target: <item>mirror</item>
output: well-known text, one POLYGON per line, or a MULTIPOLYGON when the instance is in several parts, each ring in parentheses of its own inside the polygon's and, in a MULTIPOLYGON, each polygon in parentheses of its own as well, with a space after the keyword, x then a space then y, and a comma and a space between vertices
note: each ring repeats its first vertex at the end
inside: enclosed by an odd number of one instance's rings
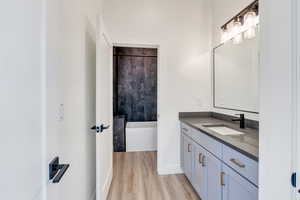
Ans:
POLYGON ((213 52, 213 62, 214 96, 214 107, 217 108, 240 111, 254 113, 259 113, 259 108, 258 83, 259 57, 258 38, 256 37, 249 40, 245 40, 240 44, 237 45, 230 42, 225 43, 215 48, 213 52))

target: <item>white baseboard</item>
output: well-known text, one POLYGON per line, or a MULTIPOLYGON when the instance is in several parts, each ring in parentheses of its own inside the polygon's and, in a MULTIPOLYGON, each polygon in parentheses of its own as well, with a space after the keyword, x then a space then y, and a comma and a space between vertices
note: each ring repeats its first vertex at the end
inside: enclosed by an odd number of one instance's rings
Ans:
POLYGON ((105 183, 102 189, 103 192, 102 193, 104 198, 102 199, 104 200, 105 198, 106 200, 109 192, 109 190, 112 182, 113 174, 113 166, 111 166, 109 170, 109 172, 106 178, 105 183))
POLYGON ((183 172, 183 170, 182 170, 180 165, 167 165, 167 166, 159 168, 158 167, 158 171, 157 169, 159 175, 177 174, 182 174, 183 172))

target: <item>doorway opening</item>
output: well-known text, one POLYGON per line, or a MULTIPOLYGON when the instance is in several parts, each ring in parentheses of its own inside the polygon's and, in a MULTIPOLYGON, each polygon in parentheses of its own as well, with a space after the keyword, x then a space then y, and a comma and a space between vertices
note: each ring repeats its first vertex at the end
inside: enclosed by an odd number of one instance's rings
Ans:
POLYGON ((157 151, 157 119, 158 73, 158 49, 156 48, 133 47, 115 46, 113 49, 113 109, 114 121, 113 134, 114 152, 157 151))

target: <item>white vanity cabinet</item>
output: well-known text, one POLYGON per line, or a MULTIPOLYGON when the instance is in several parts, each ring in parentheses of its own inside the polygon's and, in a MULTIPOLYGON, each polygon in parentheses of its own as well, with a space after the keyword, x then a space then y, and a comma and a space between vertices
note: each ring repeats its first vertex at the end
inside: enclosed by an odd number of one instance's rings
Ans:
POLYGON ((223 157, 222 159, 224 163, 225 163, 231 168, 240 174, 251 182, 255 185, 257 186, 258 184, 258 163, 255 161, 238 152, 231 148, 224 145, 223 148, 223 157))
POLYGON ((257 162, 252 160, 210 137, 199 131, 190 127, 183 123, 181 127, 182 132, 181 137, 181 156, 183 171, 201 198, 203 200, 258 200, 257 175, 258 175, 257 162), (215 150, 221 148, 221 152, 215 150), (204 139, 209 137, 209 141, 204 139), (217 155, 213 154, 217 151, 217 155), (212 144, 209 142, 213 140, 212 144), (203 134, 206 137, 202 137, 203 134))
POLYGON ((207 169, 207 157, 205 161, 206 151, 206 150, 199 145, 196 145, 195 147, 194 162, 194 171, 193 169, 194 174, 194 176, 193 174, 194 179, 192 184, 199 195, 203 200, 207 199, 207 182, 208 176, 207 169))
POLYGON ((222 187, 220 183, 220 176, 222 172, 222 162, 213 155, 207 151, 204 160, 204 165, 206 169, 207 177, 207 182, 206 180, 207 188, 206 198, 203 198, 203 200, 209 200, 213 199, 217 200, 221 199, 222 191, 222 187))
POLYGON ((192 176, 194 161, 194 157, 193 153, 194 149, 193 141, 186 136, 183 136, 183 170, 186 176, 189 180, 191 182, 192 182, 193 174, 192 176))
POLYGON ((183 135, 183 170, 186 176, 197 192, 202 200, 208 200, 213 199, 217 200, 222 198, 222 187, 220 183, 220 177, 222 170, 222 162, 209 152, 200 145, 191 140, 187 135, 183 135))
POLYGON ((237 173, 233 170, 225 165, 223 165, 223 170, 222 168, 223 174, 223 196, 222 200, 257 200, 258 198, 258 188, 237 173))

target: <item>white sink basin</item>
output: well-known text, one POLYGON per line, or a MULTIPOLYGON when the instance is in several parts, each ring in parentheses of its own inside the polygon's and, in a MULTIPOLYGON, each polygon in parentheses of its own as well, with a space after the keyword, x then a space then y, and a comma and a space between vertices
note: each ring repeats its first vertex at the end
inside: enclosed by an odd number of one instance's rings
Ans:
POLYGON ((221 135, 225 135, 223 136, 230 135, 243 135, 244 133, 230 128, 225 126, 207 126, 205 127, 221 135))

